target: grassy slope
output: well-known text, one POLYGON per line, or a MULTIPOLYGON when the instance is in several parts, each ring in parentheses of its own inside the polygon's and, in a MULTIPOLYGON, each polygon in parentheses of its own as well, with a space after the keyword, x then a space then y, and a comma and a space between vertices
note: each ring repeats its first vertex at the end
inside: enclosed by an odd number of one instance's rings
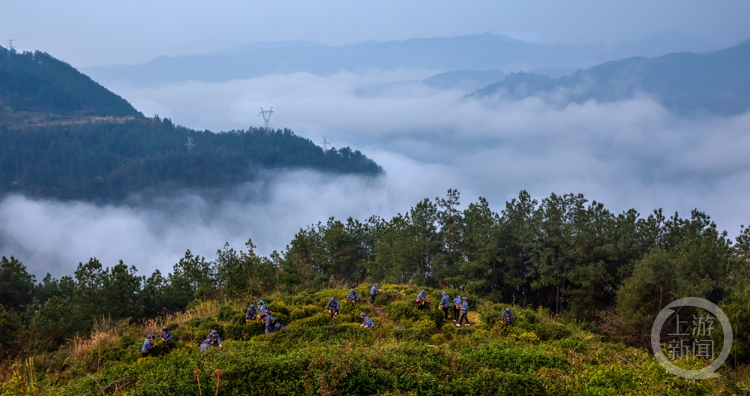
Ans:
MULTIPOLYGON (((204 395, 213 395, 217 384, 216 370, 222 370, 218 393, 224 395, 350 394, 489 395, 495 394, 522 395, 610 395, 643 394, 667 395, 742 394, 733 372, 725 371, 725 377, 713 380, 690 381, 667 374, 647 352, 607 342, 575 325, 551 322, 545 312, 515 308, 516 322, 510 326, 499 324, 499 318, 504 306, 471 298, 473 327, 456 329, 451 320, 444 327, 440 310, 418 311, 411 306, 417 291, 406 286, 387 285, 375 304, 383 308, 379 316, 367 303, 356 306, 343 304, 336 326, 330 327, 323 307, 332 294, 342 301, 347 293, 343 288, 266 299, 275 316, 290 329, 286 332, 264 336, 260 322, 244 324, 245 302, 204 302, 185 313, 137 326, 102 326, 90 340, 80 340, 57 354, 35 358, 36 371, 30 370, 30 362, 18 367, 18 376, 5 384, 0 394, 19 394, 21 379, 35 383, 41 394, 70 395, 118 394, 141 395, 195 395, 199 393, 195 370, 200 370, 200 381, 204 395), (162 324, 172 327, 177 346, 170 351, 160 344, 152 357, 141 358, 139 351, 144 335, 158 332, 162 324), (218 329, 225 345, 202 353, 197 346, 211 329, 218 329), (359 328, 358 311, 369 312, 377 325, 374 331, 359 328)), ((427 290, 435 306, 438 290, 427 290)), ((363 285, 356 290, 364 297, 368 289, 363 285)))

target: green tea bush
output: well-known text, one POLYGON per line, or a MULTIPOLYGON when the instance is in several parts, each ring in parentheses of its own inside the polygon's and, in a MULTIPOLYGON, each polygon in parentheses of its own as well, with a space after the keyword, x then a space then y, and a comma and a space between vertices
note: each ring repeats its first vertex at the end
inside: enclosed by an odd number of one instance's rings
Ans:
POLYGON ((288 326, 291 328, 310 327, 330 326, 330 315, 326 312, 321 312, 312 316, 290 322, 288 326))
POLYGON ((427 319, 433 322, 437 327, 442 326, 443 322, 443 316, 442 311, 431 309, 417 309, 413 302, 414 301, 405 301, 401 300, 390 304, 385 307, 385 309, 391 319, 404 322, 411 321, 417 321, 427 319))
MULTIPOLYGON (((457 328, 451 322, 445 327, 442 312, 436 309, 418 311, 413 304, 416 290, 404 285, 382 285, 386 296, 380 295, 376 306, 343 304, 333 327, 324 306, 331 294, 341 299, 349 292, 345 288, 303 292, 297 295, 266 298, 273 313, 289 330, 266 335, 260 320, 244 323, 244 312, 227 303, 210 302, 196 303, 192 320, 169 325, 175 339, 175 347, 171 350, 159 342, 151 357, 140 358, 143 329, 136 326, 123 330, 117 339, 79 357, 64 347, 51 357, 35 359, 37 394, 23 382, 27 375, 14 377, 0 386, 0 394, 82 395, 97 394, 158 395, 198 395, 196 369, 205 395, 213 394, 217 382, 216 369, 222 370, 219 395, 304 395, 308 394, 351 395, 547 395, 602 395, 639 394, 679 395, 742 394, 744 388, 720 387, 716 381, 692 381, 668 375, 647 352, 603 341, 576 323, 563 324, 550 322, 547 312, 515 307, 515 323, 506 326, 499 321, 504 305, 483 301, 469 302, 480 315, 481 325, 457 328), (225 342, 223 347, 200 351, 198 345, 213 328, 217 330, 225 342), (358 312, 367 312, 376 325, 374 330, 361 328, 358 312)), ((365 298, 370 286, 360 284, 360 295, 365 298)), ((428 289, 433 301, 439 290, 428 289)))
POLYGON ((527 348, 516 348, 496 343, 491 343, 478 350, 473 351, 466 353, 463 357, 466 361, 482 367, 497 369, 507 372, 519 374, 534 372, 542 367, 564 370, 570 367, 566 360, 562 358, 549 353, 527 348))
POLYGON ((221 334, 222 338, 228 340, 248 340, 257 335, 265 333, 265 326, 260 320, 254 320, 240 325, 234 324, 227 325, 224 330, 224 334, 221 334))
POLYGON ((290 310, 283 300, 275 300, 274 302, 266 304, 268 308, 272 311, 273 316, 278 317, 278 315, 283 315, 287 316, 290 314, 290 310))
POLYGON ((295 321, 301 319, 307 318, 321 312, 322 308, 312 305, 302 305, 304 306, 294 308, 289 315, 289 321, 295 321))
POLYGON ((474 374, 463 376, 452 381, 449 386, 451 395, 463 396, 472 395, 470 396, 511 395, 527 396, 534 395, 546 395, 547 393, 544 388, 543 383, 533 375, 527 374, 521 375, 494 369, 481 370, 474 374))
POLYGON ((570 337, 572 333, 570 329, 564 325, 557 323, 537 323, 534 327, 534 332, 538 335, 540 339, 544 341, 553 340, 557 340, 565 338, 570 337))

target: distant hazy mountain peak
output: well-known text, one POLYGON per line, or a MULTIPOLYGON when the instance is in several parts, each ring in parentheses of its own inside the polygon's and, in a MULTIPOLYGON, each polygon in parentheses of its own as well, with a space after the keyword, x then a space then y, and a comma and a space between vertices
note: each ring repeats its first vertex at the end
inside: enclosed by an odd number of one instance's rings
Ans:
POLYGON ((582 103, 588 101, 609 102, 631 98, 636 93, 646 93, 673 112, 684 115, 709 113, 726 116, 741 114, 750 110, 750 54, 750 39, 737 45, 717 51, 699 54, 688 52, 673 53, 657 57, 633 57, 607 62, 555 79, 529 73, 511 73, 506 79, 489 85, 469 95, 476 98, 498 95, 514 100, 535 96, 564 104, 572 102, 582 103))
POLYGON ((739 43, 736 44, 732 47, 740 47, 750 45, 750 38, 744 40, 739 43))

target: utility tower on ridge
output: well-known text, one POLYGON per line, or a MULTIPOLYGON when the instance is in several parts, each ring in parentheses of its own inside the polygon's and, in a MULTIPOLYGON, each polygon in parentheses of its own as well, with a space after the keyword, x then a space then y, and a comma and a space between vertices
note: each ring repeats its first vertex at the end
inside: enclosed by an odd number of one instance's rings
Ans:
POLYGON ((15 48, 13 46, 13 39, 9 39, 7 40, 8 44, 8 50, 11 52, 13 52, 15 48))
POLYGON ((327 137, 325 136, 323 136, 323 141, 321 143, 322 146, 324 151, 325 151, 329 150, 327 148, 329 144, 327 141, 327 137))
POLYGON ((270 133, 270 124, 271 116, 274 114, 273 107, 270 108, 270 110, 264 111, 262 107, 261 108, 261 112, 258 114, 263 117, 265 130, 270 133))
POLYGON ((187 147, 188 152, 190 152, 195 146, 194 142, 192 137, 188 137, 187 139, 187 143, 185 144, 187 147))

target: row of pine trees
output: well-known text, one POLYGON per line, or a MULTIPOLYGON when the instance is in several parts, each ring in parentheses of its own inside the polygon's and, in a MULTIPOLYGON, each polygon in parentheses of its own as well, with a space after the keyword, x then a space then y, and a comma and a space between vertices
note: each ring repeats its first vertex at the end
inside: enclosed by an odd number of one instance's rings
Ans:
POLYGON ((247 301, 276 292, 290 293, 332 286, 351 286, 367 282, 400 283, 455 289, 468 294, 510 304, 547 308, 551 315, 591 323, 601 331, 635 344, 645 342, 656 314, 668 303, 682 297, 704 297, 722 306, 733 321, 739 359, 750 355, 747 350, 750 318, 750 231, 743 227, 734 241, 718 230, 707 214, 694 210, 687 219, 675 214, 667 218, 660 209, 645 217, 632 209, 615 215, 601 203, 587 201, 582 194, 555 195, 536 201, 524 190, 497 213, 484 198, 462 207, 458 190, 449 190, 445 197, 421 201, 405 213, 388 220, 373 216, 367 221, 330 219, 300 230, 284 250, 265 257, 256 254, 251 240, 242 251, 225 245, 212 260, 187 252, 167 275, 158 270, 146 278, 123 262, 107 268, 95 258, 80 264, 73 275, 55 279, 48 275, 39 283, 16 258, 3 258, 0 265, 0 354, 4 356, 53 350, 70 338, 91 331, 94 318, 135 321, 185 309, 196 299, 240 298, 247 301))

